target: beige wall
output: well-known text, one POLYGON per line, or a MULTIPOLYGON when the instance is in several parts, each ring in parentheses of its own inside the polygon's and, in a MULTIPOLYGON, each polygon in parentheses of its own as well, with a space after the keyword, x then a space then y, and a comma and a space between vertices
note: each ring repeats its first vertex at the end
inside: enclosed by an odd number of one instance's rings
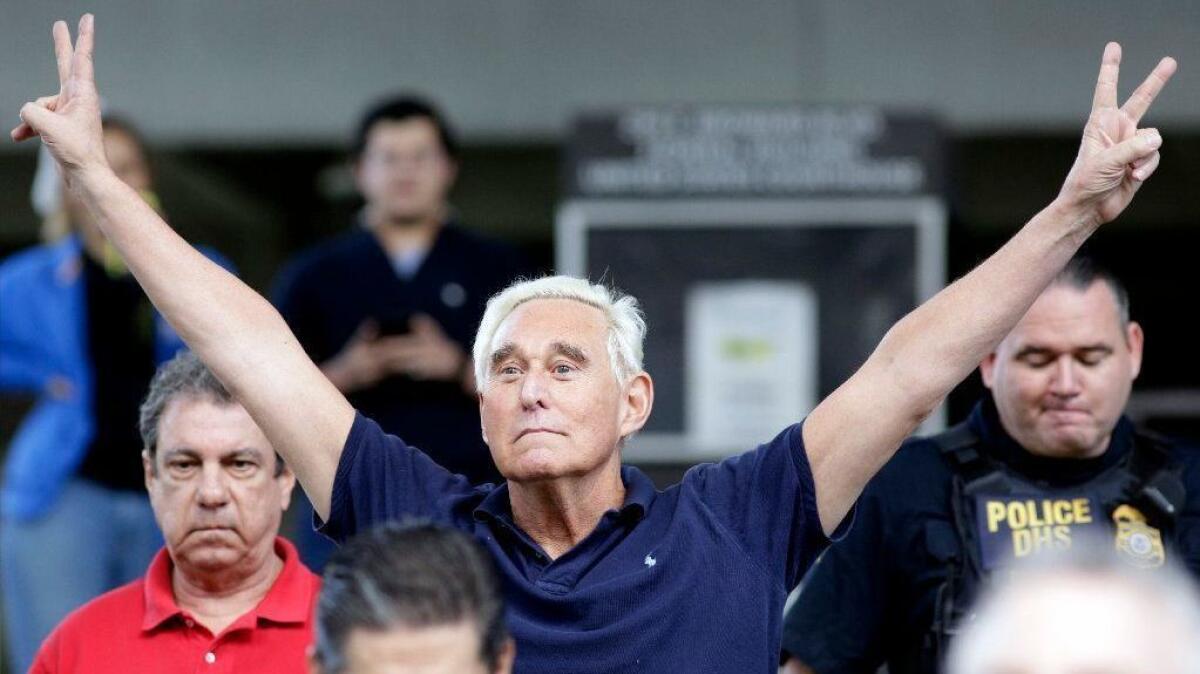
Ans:
POLYGON ((0 114, 13 117, 24 98, 49 91, 55 78, 48 36, 51 18, 77 15, 84 6, 98 12, 100 84, 111 103, 140 120, 156 140, 172 142, 330 142, 342 138, 365 100, 400 86, 425 90, 438 96, 468 134, 477 138, 556 138, 577 108, 633 102, 704 101, 865 101, 937 110, 957 129, 969 131, 1076 126, 1087 110, 1096 63, 1106 39, 1119 39, 1126 43, 1130 77, 1146 72, 1160 53, 1173 53, 1183 64, 1178 80, 1155 111, 1159 122, 1194 123, 1200 104, 1200 4, 1190 0, 1152 2, 904 0, 889 2, 818 0, 730 2, 726 0, 178 0, 4 1, 0 30, 0 114))

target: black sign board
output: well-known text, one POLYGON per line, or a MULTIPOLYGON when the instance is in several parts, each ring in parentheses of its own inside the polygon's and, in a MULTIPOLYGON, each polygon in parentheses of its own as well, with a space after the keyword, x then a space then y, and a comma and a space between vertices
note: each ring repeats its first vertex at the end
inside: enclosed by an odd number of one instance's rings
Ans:
POLYGON ((928 115, 890 113, 868 107, 822 106, 721 106, 711 107, 637 108, 619 112, 584 114, 577 119, 567 151, 564 193, 572 197, 609 198, 702 196, 706 197, 875 195, 900 196, 942 193, 940 129, 928 115))

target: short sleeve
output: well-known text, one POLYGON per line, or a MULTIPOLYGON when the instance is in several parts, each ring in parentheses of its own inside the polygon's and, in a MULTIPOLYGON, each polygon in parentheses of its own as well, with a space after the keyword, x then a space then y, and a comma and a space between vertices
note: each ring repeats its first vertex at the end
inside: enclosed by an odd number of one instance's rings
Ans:
MULTIPOLYGON (((694 490, 717 519, 724 523, 740 541, 750 556, 756 560, 789 591, 797 584, 805 571, 830 542, 823 531, 817 509, 814 481, 804 448, 801 423, 787 428, 769 442, 751 451, 715 464, 697 466, 685 477, 684 486, 694 490)), ((852 518, 851 512, 834 535, 835 539, 844 532, 852 518)))
POLYGON ((357 413, 340 459, 333 486, 329 520, 324 522, 314 518, 319 532, 339 543, 361 530, 379 522, 410 517, 422 518, 452 526, 456 505, 477 492, 465 477, 448 472, 419 450, 409 446, 397 437, 387 434, 373 421, 357 413))
POLYGON ((888 570, 884 566, 888 555, 883 546, 883 529, 878 500, 868 489, 858 506, 853 530, 827 550, 805 578, 798 597, 784 619, 782 649, 819 674, 874 672, 884 659, 882 629, 889 599, 888 570))

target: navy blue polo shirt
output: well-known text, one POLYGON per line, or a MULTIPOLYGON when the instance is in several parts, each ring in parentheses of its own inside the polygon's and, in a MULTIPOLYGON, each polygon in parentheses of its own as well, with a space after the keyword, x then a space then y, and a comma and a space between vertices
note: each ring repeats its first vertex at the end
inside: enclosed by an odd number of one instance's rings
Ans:
POLYGON ((553 561, 513 521, 507 485, 470 485, 359 413, 347 440, 333 485, 330 519, 319 530, 339 542, 377 522, 408 517, 425 518, 472 533, 491 551, 502 577, 509 605, 508 625, 517 643, 517 672, 777 672, 782 616, 786 596, 827 543, 819 521, 812 478, 798 424, 784 430, 771 441, 735 458, 691 468, 679 484, 660 492, 636 467, 622 467, 626 504, 605 513, 595 530, 571 550, 553 561))

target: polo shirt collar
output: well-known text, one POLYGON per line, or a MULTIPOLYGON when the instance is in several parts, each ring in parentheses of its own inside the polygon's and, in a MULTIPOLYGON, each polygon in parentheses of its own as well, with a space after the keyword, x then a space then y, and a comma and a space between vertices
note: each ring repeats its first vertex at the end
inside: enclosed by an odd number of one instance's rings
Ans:
MULTIPOLYGON (((283 568, 264 598, 248 615, 278 623, 302 623, 307 620, 311 604, 312 584, 310 580, 311 573, 302 565, 295 547, 287 540, 277 536, 274 543, 274 549, 284 562, 283 568)), ((184 613, 174 598, 171 579, 173 564, 165 546, 154 557, 144 578, 144 592, 145 608, 141 628, 144 632, 152 630, 169 620, 184 613)), ((240 618, 235 624, 242 623, 240 618)))
POLYGON ((181 612, 173 596, 171 577, 172 563, 166 548, 162 547, 155 556, 148 569, 144 579, 144 590, 145 608, 141 627, 143 631, 152 630, 181 612))
POLYGON ((275 538, 275 551, 283 560, 284 566, 268 593, 255 609, 256 616, 278 623, 303 623, 308 620, 311 607, 312 573, 300 562, 298 552, 290 542, 280 536, 275 538))
MULTIPOLYGON (((622 519, 637 521, 643 518, 648 511, 657 493, 656 486, 650 478, 633 466, 621 466, 621 478, 626 490, 624 505, 616 511, 622 519)), ((514 525, 508 486, 507 481, 490 491, 473 511, 473 517, 478 521, 498 520, 510 526, 514 525)))
POLYGON ((632 466, 623 466, 621 472, 626 489, 626 498, 624 506, 619 511, 624 516, 635 517, 640 520, 648 511, 657 493, 657 489, 653 481, 643 472, 632 466))

